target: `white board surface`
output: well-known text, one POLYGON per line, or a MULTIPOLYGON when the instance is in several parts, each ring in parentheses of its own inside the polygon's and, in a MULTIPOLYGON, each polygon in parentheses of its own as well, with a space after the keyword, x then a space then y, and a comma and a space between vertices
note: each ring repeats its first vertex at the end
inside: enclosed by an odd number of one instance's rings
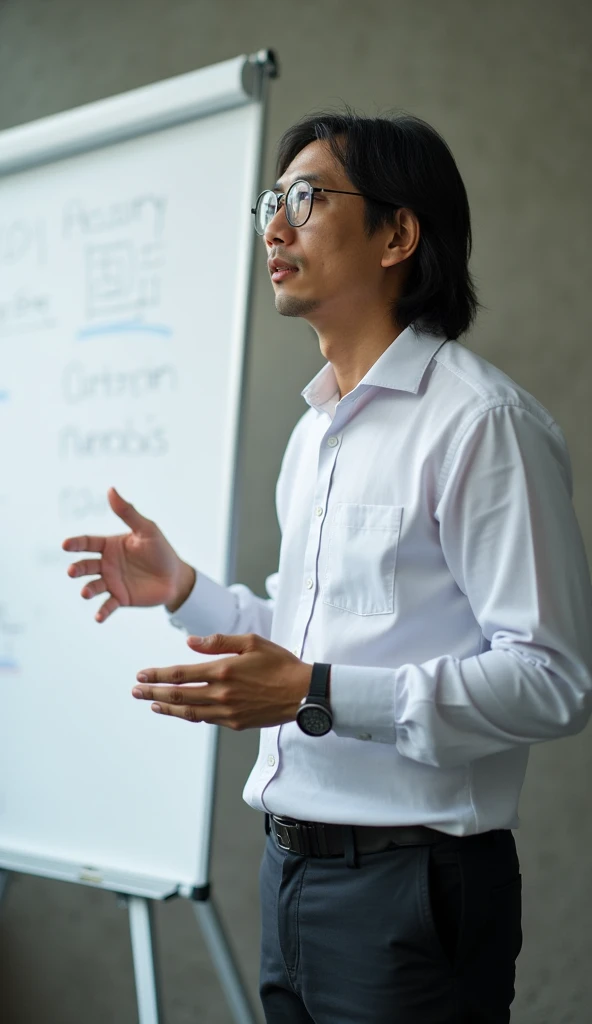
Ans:
POLYGON ((60 550, 65 536, 121 532, 121 525, 107 506, 106 491, 110 484, 159 525, 183 557, 221 582, 227 582, 232 547, 233 493, 253 231, 250 212, 258 179, 262 102, 242 90, 241 59, 97 104, 0 134, 0 284, 0 865, 132 892, 160 895, 206 885, 215 763, 216 729, 159 717, 129 695, 139 668, 198 661, 162 609, 122 609, 100 627, 92 616, 105 596, 86 603, 78 596, 82 584, 65 576, 73 557, 60 550), (161 109, 157 129, 146 114, 161 109))

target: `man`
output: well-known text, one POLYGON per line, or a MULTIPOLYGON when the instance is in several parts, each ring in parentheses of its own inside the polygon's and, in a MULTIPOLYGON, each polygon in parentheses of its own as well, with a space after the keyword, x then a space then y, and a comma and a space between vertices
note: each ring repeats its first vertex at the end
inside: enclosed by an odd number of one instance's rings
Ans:
POLYGON ((466 192, 449 148, 431 127, 410 115, 378 120, 331 114, 309 117, 286 132, 279 146, 279 182, 259 197, 253 216, 265 247, 279 313, 304 318, 315 330, 327 364, 302 393, 309 407, 292 432, 276 490, 282 537, 279 572, 267 580, 268 601, 238 584, 225 589, 182 562, 157 528, 111 490, 110 505, 132 531, 119 537, 69 539, 65 549, 101 554, 70 566, 70 576, 95 575, 82 596, 109 595, 96 617, 103 622, 118 606, 166 604, 176 624, 203 635, 187 640, 193 651, 230 656, 199 665, 143 670, 132 693, 161 713, 238 728, 263 727, 259 757, 244 791, 247 802, 267 815, 269 836, 261 870, 262 922, 261 994, 268 1023, 281 1024, 498 1024, 508 1021, 521 936, 519 867, 512 832, 530 744, 581 731, 590 713, 592 659, 589 572, 571 501, 570 463, 562 433, 547 411, 510 379, 455 340, 470 326, 477 306, 467 266, 471 239, 466 192))

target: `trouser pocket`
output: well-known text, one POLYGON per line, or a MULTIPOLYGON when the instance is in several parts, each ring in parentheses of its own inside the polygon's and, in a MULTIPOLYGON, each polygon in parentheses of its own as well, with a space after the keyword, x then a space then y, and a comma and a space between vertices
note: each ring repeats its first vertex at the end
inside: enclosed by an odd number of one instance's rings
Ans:
POLYGON ((443 846, 434 846, 425 848, 426 895, 425 908, 435 947, 451 967, 455 966, 458 960, 462 937, 464 912, 464 891, 462 865, 457 851, 443 846))

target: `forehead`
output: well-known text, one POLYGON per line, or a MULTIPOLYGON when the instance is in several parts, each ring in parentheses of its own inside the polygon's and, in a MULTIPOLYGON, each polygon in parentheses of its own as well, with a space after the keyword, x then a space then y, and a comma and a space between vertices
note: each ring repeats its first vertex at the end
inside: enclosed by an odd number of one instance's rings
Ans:
POLYGON ((305 147, 298 153, 288 166, 276 185, 281 188, 288 187, 291 183, 299 178, 305 178, 313 184, 321 184, 327 187, 346 187, 349 181, 342 167, 334 156, 328 143, 323 140, 316 140, 305 147))

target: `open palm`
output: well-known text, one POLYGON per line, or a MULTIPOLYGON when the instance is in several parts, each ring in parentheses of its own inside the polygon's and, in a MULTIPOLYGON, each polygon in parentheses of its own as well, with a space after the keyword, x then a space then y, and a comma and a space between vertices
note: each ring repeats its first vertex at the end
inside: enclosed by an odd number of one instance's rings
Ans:
POLYGON ((138 513, 134 507, 123 499, 113 487, 107 494, 112 509, 130 528, 130 532, 112 536, 82 536, 69 538, 62 543, 66 551, 98 553, 100 557, 79 560, 69 567, 68 574, 72 577, 93 576, 97 577, 84 585, 80 594, 87 599, 105 593, 110 594, 95 616, 100 623, 121 606, 145 607, 169 603, 174 600, 183 568, 189 568, 181 560, 155 523, 138 513))

